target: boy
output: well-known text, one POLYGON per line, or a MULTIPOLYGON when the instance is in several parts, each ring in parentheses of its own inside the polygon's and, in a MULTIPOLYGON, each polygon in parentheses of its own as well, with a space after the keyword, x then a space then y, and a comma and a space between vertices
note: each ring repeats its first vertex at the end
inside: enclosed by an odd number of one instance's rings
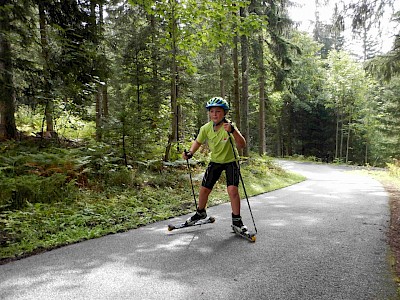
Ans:
POLYGON ((211 151, 211 160, 204 175, 199 194, 199 204, 196 213, 185 222, 188 224, 193 224, 199 220, 207 217, 206 208, 208 198, 215 184, 220 177, 221 173, 225 170, 227 183, 227 191, 230 198, 232 211, 232 225, 236 227, 239 231, 246 231, 246 227, 243 224, 240 214, 240 197, 238 189, 239 181, 239 172, 237 159, 239 156, 236 146, 241 149, 245 147, 246 141, 238 129, 224 118, 230 109, 229 104, 223 98, 217 97, 213 97, 208 101, 206 105, 211 121, 202 126, 197 137, 193 142, 188 153, 183 152, 182 156, 185 160, 190 159, 203 143, 207 140, 211 151), (233 138, 234 144, 228 140, 233 138), (237 145, 232 148, 232 144, 237 145), (233 148, 236 153, 233 153, 233 148))

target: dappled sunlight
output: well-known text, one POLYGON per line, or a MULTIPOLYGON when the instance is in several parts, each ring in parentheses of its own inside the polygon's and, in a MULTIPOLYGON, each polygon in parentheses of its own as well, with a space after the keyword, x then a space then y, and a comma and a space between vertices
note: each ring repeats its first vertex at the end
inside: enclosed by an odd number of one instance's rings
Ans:
MULTIPOLYGON (((161 233, 166 231, 167 230, 166 227, 168 225, 163 226, 159 226, 159 225, 154 226, 148 225, 149 226, 142 227, 139 229, 145 231, 161 233)), ((177 221, 180 222, 184 222, 182 221, 177 221)))
POLYGON ((13 276, 2 282, 2 287, 11 291, 19 290, 28 299, 34 299, 33 295, 43 293, 53 295, 52 299, 62 299, 65 294, 71 295, 72 290, 75 294, 71 298, 84 299, 93 299, 91 295, 101 295, 105 299, 148 299, 168 297, 180 299, 187 298, 193 280, 182 280, 182 276, 190 271, 191 261, 194 257, 189 253, 196 253, 202 257, 208 256, 216 250, 211 246, 220 247, 225 243, 210 244, 210 243, 192 245, 208 235, 205 229, 192 232, 181 232, 177 234, 168 234, 163 225, 164 233, 158 233, 161 229, 156 226, 151 226, 151 235, 145 233, 150 227, 114 235, 69 246, 62 249, 49 252, 43 255, 44 260, 40 267, 32 269, 27 269, 17 277, 13 276), (69 259, 57 256, 57 252, 64 252, 66 249, 70 254, 69 259), (179 251, 183 252, 179 255, 173 254, 179 251), (119 291, 123 291, 122 295, 119 291))
POLYGON ((272 204, 271 206, 278 208, 290 208, 290 206, 289 205, 281 204, 272 204))
POLYGON ((387 197, 387 195, 388 195, 386 191, 381 191, 373 190, 375 191, 367 190, 361 190, 361 192, 366 193, 369 195, 377 196, 382 197, 387 197))
POLYGON ((312 226, 317 224, 321 222, 321 219, 313 216, 307 215, 302 215, 300 216, 290 216, 285 219, 284 218, 280 219, 273 219, 264 221, 264 224, 267 224, 268 226, 275 227, 281 227, 291 225, 294 223, 298 225, 299 227, 304 226, 312 226))
POLYGON ((309 226, 316 225, 316 224, 321 222, 321 220, 315 217, 311 216, 297 216, 299 217, 295 217, 296 223, 305 225, 309 226))
POLYGON ((269 203, 273 202, 269 200, 274 199, 280 199, 276 196, 271 196, 267 194, 262 194, 264 195, 260 195, 252 198, 253 199, 257 199, 258 197, 263 199, 264 200, 268 200, 269 203))
POLYGON ((383 197, 387 197, 388 195, 386 191, 381 191, 383 192, 375 192, 371 193, 371 195, 383 197))
POLYGON ((301 184, 297 184, 299 185, 294 185, 287 188, 288 190, 298 192, 311 192, 313 191, 312 188, 301 184))
MULTIPOLYGON (((183 297, 188 287, 185 282, 181 282, 176 278, 172 276, 166 276, 162 270, 151 269, 119 263, 108 263, 100 266, 76 281, 76 286, 86 286, 85 290, 78 295, 78 298, 89 299, 94 294, 101 295, 105 299, 113 299, 117 295, 121 295, 117 298, 134 299, 145 299, 157 295, 162 298, 163 296, 176 297, 183 297), (154 289, 154 282, 157 286, 157 289, 154 289), (175 287, 172 291, 170 287, 172 285, 175 287), (124 291, 122 295, 117 291, 124 291)), ((59 295, 61 289, 70 288, 65 283, 60 281, 60 283, 53 286, 52 288, 54 295, 59 295)))
MULTIPOLYGON (((159 222, 133 230, 73 245, 37 256, 41 263, 34 267, 28 260, 14 262, 14 268, 20 268, 19 272, 12 273, 5 267, 4 271, 10 275, 2 283, 3 295, 18 293, 28 299, 36 299, 36 295, 46 295, 53 299, 97 299, 100 294, 102 299, 230 299, 236 297, 242 299, 256 299, 264 297, 257 294, 247 297, 254 284, 260 281, 263 288, 269 273, 276 277, 276 282, 285 283, 289 277, 284 276, 295 268, 295 283, 317 268, 323 268, 326 275, 337 267, 340 273, 361 269, 371 275, 371 268, 365 263, 347 264, 365 257, 365 253, 375 240, 381 241, 383 230, 382 211, 385 207, 381 205, 386 194, 379 184, 367 180, 363 182, 356 177, 346 177, 340 182, 325 180, 309 180, 281 190, 250 198, 258 233, 256 243, 249 243, 231 233, 230 203, 208 208, 207 213, 216 217, 216 223, 178 230, 168 231, 166 225, 184 222, 185 216, 159 222), (194 275, 193 266, 201 266, 194 275), (247 288, 246 294, 237 293, 247 288)), ((246 202, 242 200, 242 215, 247 226, 252 229, 252 222, 246 202)), ((355 274, 355 280, 349 277, 352 287, 359 282, 355 274)), ((296 285, 284 285, 285 291, 296 285)), ((383 253, 379 248, 373 253, 383 253)), ((335 289, 331 295, 337 295, 335 289)), ((325 280, 321 283, 326 286, 325 280)))
MULTIPOLYGON (((186 248, 194 241, 198 240, 199 236, 190 235, 186 234, 188 235, 179 235, 181 236, 176 235, 175 234, 174 239, 165 244, 161 244, 146 248, 147 249, 137 249, 136 252, 153 252, 161 250, 166 251, 178 251, 182 249, 182 248, 186 248)), ((171 233, 170 236, 172 235, 171 233)))
POLYGON ((281 220, 270 220, 264 223, 268 224, 270 226, 276 227, 280 227, 285 226, 289 224, 287 221, 281 220))
POLYGON ((16 277, 5 280, 2 283, 2 287, 5 288, 9 288, 18 289, 25 288, 28 286, 39 286, 53 280, 52 276, 48 272, 44 271, 42 275, 35 276, 33 277, 28 274, 21 275, 16 278, 16 277), (29 282, 29 284, 26 283, 29 282))
POLYGON ((340 199, 341 197, 342 196, 331 194, 313 194, 313 197, 319 198, 334 199, 340 199))
POLYGON ((145 299, 148 297, 153 297, 156 293, 160 298, 167 296, 182 297, 187 289, 187 284, 180 282, 172 276, 166 276, 161 270, 157 270, 122 264, 109 264, 95 270, 84 279, 85 286, 89 286, 91 290, 95 290, 96 294, 100 294, 106 298, 114 298, 117 290, 126 290, 128 285, 129 294, 126 294, 126 299, 131 298, 137 299, 140 298, 145 299), (175 287, 172 291, 170 287, 171 283, 175 287), (157 286, 157 289, 154 289, 154 282, 157 286), (145 277, 147 278, 145 281, 141 280, 145 277), (110 289, 110 284, 114 288, 110 289))

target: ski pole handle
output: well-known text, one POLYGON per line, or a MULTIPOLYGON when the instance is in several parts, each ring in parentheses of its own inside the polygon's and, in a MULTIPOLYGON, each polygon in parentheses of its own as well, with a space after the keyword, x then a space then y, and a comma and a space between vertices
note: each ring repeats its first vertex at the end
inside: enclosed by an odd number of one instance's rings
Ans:
POLYGON ((188 152, 185 148, 184 152, 188 160, 189 159, 193 157, 193 155, 189 150, 188 152))
POLYGON ((235 132, 235 128, 232 122, 227 120, 225 117, 223 120, 223 123, 229 123, 231 127, 231 129, 228 133, 229 135, 234 133, 235 132))

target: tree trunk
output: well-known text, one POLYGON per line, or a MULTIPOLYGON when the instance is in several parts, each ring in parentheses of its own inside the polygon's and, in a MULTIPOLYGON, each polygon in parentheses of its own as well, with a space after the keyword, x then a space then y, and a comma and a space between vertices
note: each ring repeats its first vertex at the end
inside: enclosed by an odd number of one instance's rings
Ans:
POLYGON ((351 120, 348 125, 348 132, 346 146, 346 165, 349 161, 349 155, 350 143, 351 129, 351 125, 352 127, 351 120))
POLYGON ((279 157, 283 157, 284 155, 283 144, 284 144, 283 140, 283 136, 282 131, 283 133, 282 127, 282 123, 281 118, 278 118, 277 123, 277 136, 276 140, 277 144, 276 146, 277 156, 279 157))
POLYGON ((158 50, 156 42, 157 38, 157 30, 155 16, 152 14, 148 16, 148 20, 150 24, 151 32, 151 43, 152 41, 151 52, 152 80, 153 88, 151 92, 152 97, 155 101, 153 103, 153 108, 154 116, 158 116, 160 109, 160 103, 159 98, 161 91, 159 76, 159 67, 158 63, 160 59, 158 50))
POLYGON ((344 134, 344 117, 341 113, 339 122, 340 120, 339 126, 340 138, 339 153, 339 157, 341 161, 343 158, 343 152, 344 134))
MULTIPOLYGON (((241 121, 240 126, 241 124, 241 131, 247 142, 246 146, 243 150, 243 156, 249 156, 250 143, 250 139, 248 118, 248 87, 249 83, 248 76, 248 63, 249 59, 248 54, 248 48, 249 48, 247 36, 243 34, 241 37, 241 52, 242 60, 241 64, 242 68, 242 93, 240 109, 241 121)), ((240 8, 240 15, 243 19, 247 17, 247 8, 240 8)))
POLYGON ((220 76, 220 96, 223 98, 225 98, 225 88, 224 71, 223 73, 225 62, 225 56, 224 46, 221 46, 219 50, 219 58, 220 76))
MULTIPOLYGON (((15 95, 13 79, 12 56, 10 41, 8 39, 10 31, 10 20, 8 14, 3 12, 0 18, 0 94, 0 140, 9 139, 15 139, 17 135, 15 120, 15 95)), ((4 5, 9 3, 5 1, 4 5)))
POLYGON ((288 156, 292 156, 293 154, 293 106, 292 100, 288 100, 288 102, 285 107, 286 113, 286 120, 285 120, 287 131, 286 148, 286 155, 288 156))
POLYGON ((105 119, 107 119, 109 115, 109 111, 108 94, 108 88, 107 84, 103 86, 102 87, 102 91, 103 109, 103 115, 105 119))
POLYGON ((171 129, 172 141, 175 142, 177 141, 178 116, 177 97, 177 82, 176 78, 177 72, 176 53, 176 49, 174 44, 173 55, 173 56, 171 68, 171 78, 170 76, 171 82, 171 94, 170 92, 171 100, 171 129))
POLYGON ((124 116, 122 124, 122 141, 123 155, 124 161, 126 168, 128 165, 127 155, 126 144, 126 138, 127 134, 126 125, 126 119, 124 116))
POLYGON ((258 59, 260 75, 259 73, 259 148, 259 155, 264 155, 266 151, 266 147, 265 126, 265 73, 264 61, 263 40, 263 32, 264 31, 260 30, 259 41, 259 49, 260 51, 258 59))
POLYGON ((171 130, 168 141, 164 157, 164 161, 169 161, 170 157, 170 152, 172 145, 172 143, 177 141, 178 133, 178 121, 179 113, 178 115, 177 96, 177 74, 178 70, 177 65, 177 29, 178 31, 177 21, 175 17, 175 10, 176 0, 171 3, 171 7, 170 34, 172 47, 171 70, 170 76, 171 84, 170 96, 171 100, 171 130))
POLYGON ((336 160, 339 159, 339 112, 337 108, 336 117, 336 130, 335 147, 335 158, 336 160))
POLYGON ((54 132, 54 121, 53 119, 54 105, 50 90, 51 90, 50 78, 49 65, 49 49, 46 24, 46 19, 45 10, 42 2, 39 2, 39 21, 41 42, 43 65, 44 88, 45 108, 46 131, 50 133, 54 132))
POLYGON ((234 73, 233 75, 234 79, 233 86, 233 101, 234 117, 234 121, 240 126, 241 121, 240 114, 240 102, 239 81, 239 63, 238 46, 239 40, 237 30, 237 25, 234 29, 235 34, 233 40, 234 45, 233 48, 233 52, 232 56, 234 73))
POLYGON ((100 142, 102 139, 103 115, 102 98, 101 86, 99 86, 96 95, 96 140, 100 142))
MULTIPOLYGON (((107 122, 107 119, 109 115, 108 91, 107 79, 108 78, 103 78, 104 84, 101 86, 102 112, 103 121, 107 122)), ((99 5, 99 17, 98 30, 101 36, 103 37, 104 27, 104 7, 102 2, 100 0, 99 5)), ((106 57, 105 50, 103 46, 101 46, 101 50, 100 50, 104 56, 99 59, 105 60, 104 59, 103 57, 106 57)), ((106 76, 101 76, 104 77, 106 76)))
POLYGON ((340 160, 344 159, 343 158, 343 148, 344 138, 344 134, 343 123, 341 123, 340 126, 340 139, 339 156, 340 160))
MULTIPOLYGON (((96 140, 100 142, 103 140, 104 120, 104 110, 109 108, 104 106, 104 88, 102 84, 98 84, 97 91, 95 96, 96 112, 96 140)), ((101 34, 103 21, 103 7, 101 3, 99 5, 99 20, 97 21, 96 13, 97 1, 90 1, 90 26, 92 31, 96 33, 96 36, 101 34)), ((100 49, 99 51, 103 51, 98 43, 98 38, 94 41, 100 49)), ((100 81, 103 81, 103 78, 100 78, 100 81)), ((98 60, 97 63, 101 63, 98 60)))

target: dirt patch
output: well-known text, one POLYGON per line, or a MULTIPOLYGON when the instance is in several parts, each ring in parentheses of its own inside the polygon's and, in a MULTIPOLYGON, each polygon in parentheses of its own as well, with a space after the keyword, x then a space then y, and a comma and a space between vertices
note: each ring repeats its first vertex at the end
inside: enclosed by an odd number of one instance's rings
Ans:
POLYGON ((393 267, 398 281, 400 280, 400 189, 394 185, 385 183, 384 185, 386 190, 389 194, 390 214, 391 212, 390 221, 390 226, 388 232, 389 243, 391 247, 392 252, 394 261, 393 267))

